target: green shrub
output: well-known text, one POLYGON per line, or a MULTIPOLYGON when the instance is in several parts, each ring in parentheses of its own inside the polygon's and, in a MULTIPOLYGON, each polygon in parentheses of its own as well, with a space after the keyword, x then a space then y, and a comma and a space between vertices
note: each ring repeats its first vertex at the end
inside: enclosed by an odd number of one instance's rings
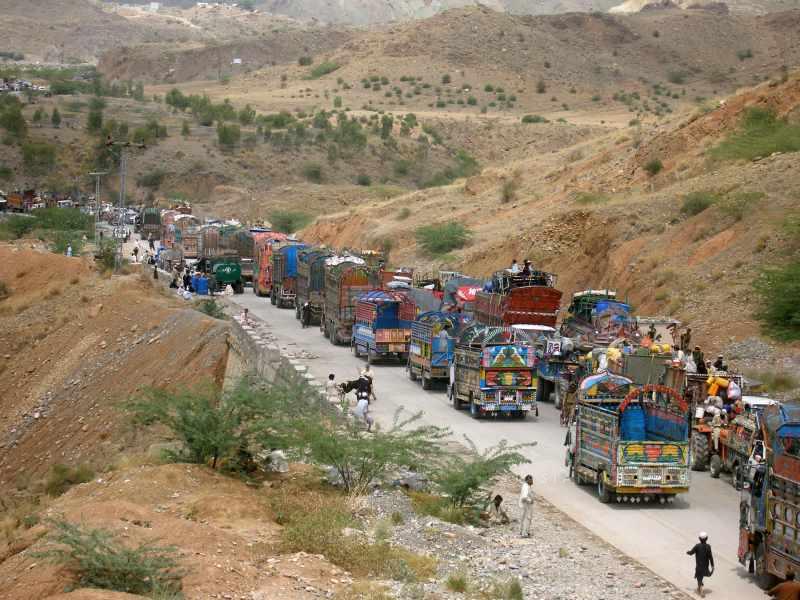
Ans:
POLYGON ((0 280, 0 301, 7 299, 11 294, 11 290, 9 286, 4 281, 0 280))
POLYGON ((686 73, 683 71, 670 71, 667 78, 669 82, 678 85, 685 83, 686 79, 686 73))
POLYGON ((92 215, 85 214, 78 209, 67 209, 52 208, 48 209, 36 209, 32 214, 35 220, 36 227, 41 229, 62 230, 89 230, 93 225, 93 219, 92 215))
POLYGON ((57 254, 65 254, 68 247, 71 247, 73 256, 80 254, 83 247, 83 241, 84 231, 66 230, 68 231, 56 231, 53 236, 51 250, 57 254))
POLYGON ((11 215, 5 222, 5 228, 17 239, 21 238, 35 227, 36 223, 35 219, 26 216, 16 215, 11 215))
POLYGON ((785 265, 765 270, 755 282, 755 288, 761 298, 761 307, 757 315, 764 326, 765 333, 779 340, 791 341, 800 339, 800 303, 796 302, 800 294, 800 261, 794 260, 785 265))
POLYGON ((488 93, 490 93, 494 91, 494 87, 490 84, 486 84, 484 87, 484 91, 488 93))
POLYGON ((468 580, 466 574, 462 571, 457 573, 451 573, 448 577, 445 583, 445 587, 450 591, 456 593, 465 593, 468 588, 468 580))
POLYGON ((221 304, 217 302, 214 298, 209 298, 198 301, 195 305, 195 308, 199 311, 215 319, 226 319, 226 315, 221 304))
POLYGON ((411 501, 412 507, 417 514, 431 516, 446 522, 459 525, 463 525, 477 521, 477 513, 461 507, 454 506, 450 500, 442 496, 420 492, 409 491, 408 495, 411 501))
POLYGON ((473 96, 469 96, 467 99, 467 104, 471 106, 473 106, 477 105, 477 98, 473 96))
POLYGON ((546 93, 547 89, 546 83, 541 79, 537 82, 536 87, 536 91, 538 94, 542 94, 546 93))
POLYGON ((401 208, 397 215, 397 220, 404 220, 408 218, 412 213, 409 207, 404 207, 402 208, 401 208))
POLYGON ((531 124, 531 123, 535 124, 540 123, 548 123, 548 120, 542 116, 538 115, 526 115, 522 117, 522 123, 531 124))
POLYGON ((318 64, 311 72, 309 77, 312 79, 318 79, 339 69, 340 65, 334 62, 326 62, 328 61, 318 64))
POLYGON ((408 175, 411 167, 411 163, 407 160, 400 159, 394 163, 393 168, 395 175, 400 176, 404 176, 408 175))
POLYGON ((736 221, 742 220, 746 214, 754 209, 759 201, 766 195, 762 192, 740 192, 727 197, 719 203, 719 210, 736 221))
POLYGON ((442 84, 446 85, 451 83, 452 80, 450 75, 448 74, 446 74, 442 76, 441 80, 442 84))
POLYGON ((152 189, 154 190, 159 188, 162 184, 167 176, 167 172, 162 169, 158 168, 143 174, 137 178, 136 182, 138 186, 152 189))
POLYGON ((454 221, 448 223, 427 225, 417 228, 415 232, 415 236, 418 243, 426 254, 433 256, 443 255, 451 251, 464 247, 470 240, 473 233, 462 224, 454 221))
POLYGON ((749 59, 753 57, 753 53, 751 49, 746 49, 737 51, 737 58, 741 61, 743 61, 749 59))
POLYGON ((515 177, 505 181, 502 186, 501 191, 501 203, 508 203, 514 201, 516 198, 517 191, 519 186, 519 180, 515 177))
POLYGON ((453 506, 460 508, 470 508, 477 512, 483 508, 490 493, 491 487, 499 476, 510 473, 513 466, 531 462, 519 453, 521 449, 531 447, 536 444, 508 445, 504 440, 497 445, 480 452, 472 441, 468 439, 469 452, 454 454, 435 472, 433 480, 448 499, 453 506))
POLYGON ((57 463, 53 465, 45 481, 44 490, 48 495, 55 497, 63 495, 68 489, 75 485, 89 482, 93 479, 94 473, 92 469, 86 465, 80 465, 74 468, 66 465, 57 463))
POLYGON ((480 171, 478 162, 470 155, 463 151, 459 151, 456 156, 456 163, 453 167, 449 167, 435 175, 423 184, 423 187, 434 187, 448 185, 458 178, 469 177, 480 171))
POLYGON ((761 383, 761 387, 768 393, 782 393, 790 391, 800 387, 800 382, 796 377, 789 373, 784 371, 758 371, 752 374, 752 378, 761 383))
POLYGON ((364 174, 359 174, 357 177, 356 181, 357 185, 367 187, 371 185, 371 179, 368 175, 364 174))
POLYGON ((704 211, 719 200, 718 195, 712 192, 704 191, 697 191, 687 194, 685 197, 681 207, 681 212, 689 216, 694 216, 704 211))
POLYGON ((313 59, 309 56, 303 56, 298 59, 298 64, 301 66, 309 66, 313 63, 313 59))
POLYGON ((13 169, 3 164, 0 164, 0 179, 5 180, 11 180, 13 176, 13 169))
POLYGON ((179 568, 176 558, 177 548, 171 546, 161 547, 149 542, 133 547, 124 544, 111 532, 101 529, 90 529, 62 520, 50 520, 49 524, 54 529, 49 539, 59 546, 37 554, 37 558, 43 558, 53 563, 67 568, 75 574, 80 587, 97 588, 141 595, 166 594, 177 594, 181 586, 180 581, 186 571, 179 568))
POLYGON ((322 166, 317 163, 309 163, 304 165, 302 171, 304 177, 310 182, 318 184, 322 182, 323 178, 323 171, 322 166))
POLYGON ((800 124, 790 124, 786 120, 777 118, 773 111, 759 108, 750 108, 746 112, 737 131, 730 135, 718 145, 710 151, 710 155, 714 158, 725 160, 752 160, 759 157, 766 157, 775 152, 795 152, 800 151, 800 124))
POLYGON ((219 145, 225 149, 231 149, 237 145, 241 138, 241 130, 239 126, 235 124, 227 124, 220 122, 217 126, 217 136, 219 145))
POLYGON ((103 240, 98 245, 95 255, 95 259, 105 271, 110 271, 114 269, 116 260, 116 254, 117 244, 112 240, 103 240))
POLYGON ((644 169, 650 176, 654 176, 663 170, 663 164, 660 159, 654 159, 645 164, 644 169))
POLYGON ((287 210, 280 210, 269 213, 269 220, 275 230, 284 233, 293 233, 309 225, 314 218, 304 212, 287 210))

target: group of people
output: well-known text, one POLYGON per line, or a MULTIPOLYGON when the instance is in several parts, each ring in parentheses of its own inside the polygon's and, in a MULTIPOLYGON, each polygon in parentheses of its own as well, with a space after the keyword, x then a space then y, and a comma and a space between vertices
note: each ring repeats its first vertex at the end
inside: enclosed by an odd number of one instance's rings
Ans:
POLYGON ((517 259, 513 259, 510 266, 507 270, 512 276, 530 276, 533 272, 531 260, 525 259, 523 262, 523 266, 521 267, 518 262, 517 259))
POLYGON ((365 427, 368 432, 372 431, 374 420, 369 411, 370 403, 376 401, 376 396, 374 390, 374 373, 368 363, 360 373, 357 380, 340 384, 336 382, 335 373, 329 374, 325 389, 327 398, 330 403, 351 412, 352 416, 365 427), (355 404, 351 406, 347 399, 347 394, 351 391, 355 391, 355 404))

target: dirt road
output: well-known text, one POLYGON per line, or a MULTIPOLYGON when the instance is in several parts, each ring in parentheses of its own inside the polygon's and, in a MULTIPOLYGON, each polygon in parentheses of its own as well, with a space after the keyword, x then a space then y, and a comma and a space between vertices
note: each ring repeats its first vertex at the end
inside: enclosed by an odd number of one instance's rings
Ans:
MULTIPOLYGON (((525 421, 474 420, 465 412, 456 412, 447 401, 444 390, 426 392, 407 378, 405 369, 398 365, 374 365, 377 400, 373 411, 380 423, 391 421, 398 406, 412 412, 424 411, 425 422, 451 427, 455 437, 467 435, 481 448, 493 445, 503 439, 516 443, 537 441, 538 445, 526 452, 533 464, 524 466, 519 470, 533 473, 536 492, 595 533, 688 593, 693 590, 693 561, 685 553, 696 541, 697 531, 708 531, 718 567, 713 577, 707 583, 707 592, 717 600, 762 598, 763 594, 749 578, 737 561, 738 529, 738 497, 732 486, 724 479, 712 480, 707 473, 694 473, 690 493, 676 500, 673 505, 605 505, 600 503, 592 486, 578 487, 568 478, 564 464, 564 430, 560 425, 557 411, 550 405, 541 405, 538 419, 530 417, 525 421)), ((314 328, 302 330, 293 311, 272 307, 267 299, 255 297, 249 289, 244 295, 234 297, 235 301, 269 324, 280 345, 294 352, 305 350, 319 357, 304 361, 313 375, 323 382, 332 371, 339 381, 355 377, 365 361, 354 358, 347 347, 335 347, 314 328)))

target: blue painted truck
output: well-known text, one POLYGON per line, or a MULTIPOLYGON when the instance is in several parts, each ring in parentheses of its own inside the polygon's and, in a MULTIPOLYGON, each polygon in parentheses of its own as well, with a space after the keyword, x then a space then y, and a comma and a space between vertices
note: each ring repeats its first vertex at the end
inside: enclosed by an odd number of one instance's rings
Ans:
POLYGON ((421 380, 422 388, 427 390, 431 388, 434 382, 442 382, 446 384, 449 379, 449 367, 454 351, 455 338, 466 320, 465 316, 455 313, 448 313, 437 311, 429 311, 419 315, 411 327, 411 338, 409 346, 408 375, 412 381, 421 380))
POLYGON ((415 312, 413 301, 404 293, 395 291, 373 290, 360 296, 356 304, 355 319, 351 342, 352 350, 357 357, 366 355, 368 362, 381 358, 393 357, 407 362, 413 320, 415 312))

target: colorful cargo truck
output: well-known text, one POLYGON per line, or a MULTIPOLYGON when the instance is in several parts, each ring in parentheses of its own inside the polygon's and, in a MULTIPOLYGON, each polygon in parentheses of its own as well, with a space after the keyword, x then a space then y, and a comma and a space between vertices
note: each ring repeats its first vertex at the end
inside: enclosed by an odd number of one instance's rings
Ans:
POLYGON ((299 253, 297 268, 297 277, 295 309, 297 320, 302 318, 302 308, 307 301, 309 305, 309 325, 320 325, 324 297, 325 277, 325 261, 332 256, 332 251, 322 248, 306 248, 299 253))
POLYGON ((363 259, 350 256, 326 260, 324 301, 320 329, 333 345, 351 343, 357 298, 362 294, 375 288, 378 282, 377 271, 365 265, 363 259))
POLYGON ((522 418, 532 411, 539 416, 535 399, 536 387, 536 352, 535 343, 525 331, 507 327, 491 327, 475 323, 465 329, 456 341, 450 368, 450 382, 448 393, 454 408, 459 409, 466 405, 473 417, 505 415, 522 418))
POLYGON ((272 254, 272 287, 270 295, 271 303, 281 308, 293 308, 295 304, 298 254, 306 245, 290 242, 275 249, 272 254))
POLYGON ((421 380, 422 388, 428 391, 435 383, 442 382, 446 383, 449 379, 449 366, 453 356, 455 338, 467 321, 466 316, 455 313, 446 313, 438 311, 431 311, 420 314, 412 324, 408 364, 407 368, 409 377, 412 381, 421 380))
POLYGON ((607 503, 612 501, 637 503, 656 500, 662 503, 671 502, 677 494, 688 491, 690 483, 689 448, 689 409, 682 397, 672 388, 659 385, 636 386, 630 379, 609 373, 588 376, 581 382, 574 420, 568 439, 571 448, 568 457, 571 477, 579 484, 595 483, 600 502, 607 503))
POLYGON ((509 326, 517 324, 532 325, 540 325, 555 327, 563 293, 555 288, 556 278, 553 274, 535 271, 527 275, 512 275, 506 272, 496 273, 484 289, 475 295, 474 310, 476 322, 492 326, 509 326))
POLYGON ((408 359, 409 343, 411 335, 411 328, 415 314, 414 302, 405 293, 385 290, 374 290, 360 295, 356 303, 355 318, 351 341, 352 350, 356 357, 365 355, 368 362, 380 359, 395 358, 405 363, 408 359))
POLYGON ((774 404, 764 409, 761 420, 762 445, 755 446, 748 462, 744 488, 740 503, 740 536, 738 559, 754 575, 759 586, 767 590, 790 572, 797 573, 800 569, 800 406, 774 404))

